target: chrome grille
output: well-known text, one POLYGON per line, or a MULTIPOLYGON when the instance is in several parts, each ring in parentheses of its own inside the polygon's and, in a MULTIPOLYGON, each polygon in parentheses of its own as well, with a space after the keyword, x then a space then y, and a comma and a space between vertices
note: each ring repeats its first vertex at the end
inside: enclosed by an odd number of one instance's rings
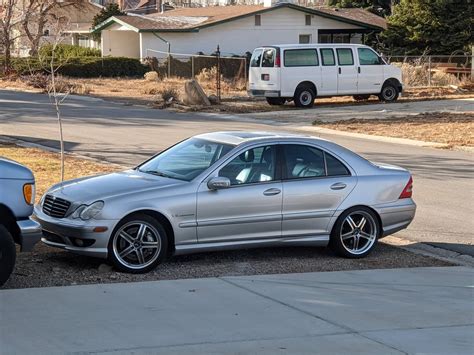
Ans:
POLYGON ((52 217, 59 218, 64 218, 71 204, 69 201, 49 195, 47 195, 44 200, 42 208, 44 213, 52 217))

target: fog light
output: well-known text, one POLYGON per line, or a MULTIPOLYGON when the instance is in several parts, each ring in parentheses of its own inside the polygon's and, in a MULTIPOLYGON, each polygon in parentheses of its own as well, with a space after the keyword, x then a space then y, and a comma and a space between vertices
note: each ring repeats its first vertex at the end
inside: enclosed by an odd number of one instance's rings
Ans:
POLYGON ((83 240, 79 239, 75 239, 75 244, 80 247, 83 247, 84 245, 84 244, 83 240))

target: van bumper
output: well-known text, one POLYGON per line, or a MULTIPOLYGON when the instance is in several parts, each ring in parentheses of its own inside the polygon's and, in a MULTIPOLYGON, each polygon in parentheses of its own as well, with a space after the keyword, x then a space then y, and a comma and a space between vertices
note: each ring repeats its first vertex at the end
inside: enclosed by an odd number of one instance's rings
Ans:
POLYGON ((281 97, 281 91, 277 90, 248 90, 248 95, 252 97, 281 97))
POLYGON ((41 240, 42 234, 42 230, 41 226, 38 222, 33 220, 29 218, 30 219, 20 220, 16 222, 20 230, 19 243, 21 247, 21 252, 27 252, 31 251, 37 242, 41 240))

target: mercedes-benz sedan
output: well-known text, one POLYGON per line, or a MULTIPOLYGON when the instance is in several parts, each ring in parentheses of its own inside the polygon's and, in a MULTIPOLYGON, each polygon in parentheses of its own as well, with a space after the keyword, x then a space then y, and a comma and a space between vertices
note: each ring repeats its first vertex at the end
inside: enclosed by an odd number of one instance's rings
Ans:
POLYGON ((406 228, 414 218, 416 206, 412 199, 412 178, 408 171, 399 167, 371 162, 332 142, 312 137, 270 133, 232 132, 220 132, 195 136, 176 144, 133 169, 121 172, 72 180, 51 187, 35 208, 35 217, 43 227, 43 243, 76 253, 109 259, 118 270, 140 274, 152 270, 169 254, 180 254, 204 251, 267 246, 330 246, 335 253, 348 258, 361 258, 370 253, 380 238, 406 228))

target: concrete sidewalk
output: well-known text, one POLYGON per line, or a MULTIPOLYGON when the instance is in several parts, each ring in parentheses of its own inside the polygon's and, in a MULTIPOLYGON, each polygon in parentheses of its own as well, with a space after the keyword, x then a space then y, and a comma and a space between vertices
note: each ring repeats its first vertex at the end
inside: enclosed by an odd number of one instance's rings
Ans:
POLYGON ((471 354, 474 350, 474 305, 473 297, 474 269, 459 267, 355 271, 182 280, 0 291, 0 354, 102 353, 231 354, 239 353, 278 354, 343 354, 347 353, 380 354, 418 353, 471 354))

